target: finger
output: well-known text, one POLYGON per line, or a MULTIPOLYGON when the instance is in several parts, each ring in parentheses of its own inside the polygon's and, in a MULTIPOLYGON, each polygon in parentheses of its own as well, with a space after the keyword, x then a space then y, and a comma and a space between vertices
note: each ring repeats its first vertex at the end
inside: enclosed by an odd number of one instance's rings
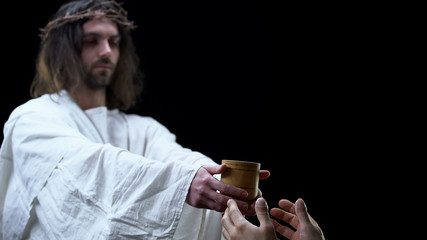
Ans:
POLYGON ((222 233, 226 240, 227 239, 231 239, 230 235, 226 229, 224 227, 222 230, 222 233))
POLYGON ((234 225, 230 218, 229 212, 229 208, 228 207, 225 211, 223 216, 221 220, 221 223, 223 227, 223 235, 225 230, 227 234, 234 228, 234 225))
POLYGON ((201 166, 204 168, 212 175, 216 174, 220 174, 224 172, 225 170, 226 172, 227 166, 224 164, 220 165, 207 165, 201 166))
POLYGON ((221 194, 223 194, 235 198, 243 200, 248 196, 248 192, 246 190, 227 184, 218 180, 219 179, 213 178, 211 184, 212 188, 221 192, 221 194))
POLYGON ((285 210, 294 214, 296 214, 295 208, 295 204, 290 201, 286 199, 283 199, 279 201, 279 207, 280 207, 285 210))
MULTIPOLYGON (((197 204, 191 205, 197 208, 205 208, 217 211, 218 212, 224 212, 226 208, 226 205, 213 200, 213 198, 208 196, 210 193, 206 193, 205 196, 200 196, 202 197, 198 200, 197 204)), ((212 193, 218 194, 216 192, 212 191, 212 193)))
POLYGON ((242 213, 246 216, 255 216, 256 214, 256 212, 255 208, 256 210, 255 204, 256 206, 256 201, 252 201, 254 202, 246 202, 248 205, 248 209, 247 207, 246 211, 242 211, 242 213))
MULTIPOLYGON (((243 189, 230 185, 220 181, 214 177, 209 175, 204 181, 204 187, 201 191, 203 196, 213 201, 223 205, 225 210, 228 200, 232 198, 240 199, 244 199, 248 196, 248 192, 243 189), (219 191, 220 193, 216 192, 219 191)), ((209 174, 222 171, 220 168, 226 169, 226 165, 224 164, 220 166, 203 166, 202 169, 209 174)), ((238 204, 241 209, 245 211, 248 207, 248 204, 246 202, 238 200, 238 204)), ((217 210, 217 208, 214 209, 217 210)))
POLYGON ((222 229, 222 233, 226 239, 230 239, 230 236, 229 231, 233 230, 234 229, 234 225, 233 224, 229 218, 229 211, 228 207, 225 211, 223 216, 221 220, 221 223, 223 227, 222 229))
POLYGON ((310 220, 309 214, 308 214, 306 205, 304 201, 301 198, 296 201, 296 213, 302 226, 304 226, 311 223, 310 220))
POLYGON ((272 222, 276 232, 277 232, 285 237, 289 239, 292 239, 292 236, 296 233, 292 229, 283 225, 282 225, 276 221, 272 219, 271 222, 272 222))
POLYGON ((260 170, 259 175, 259 180, 263 180, 268 178, 269 176, 270 178, 271 173, 267 170, 260 170))
POLYGON ((297 216, 291 213, 290 213, 278 208, 272 208, 270 212, 272 216, 285 222, 291 225, 292 227, 297 228, 299 224, 299 221, 297 216))
POLYGON ((268 206, 266 201, 262 198, 258 198, 255 205, 255 209, 257 217, 262 227, 264 225, 270 224, 270 219, 268 211, 268 206))
MULTIPOLYGON (((211 190, 213 191, 207 191, 204 196, 208 199, 210 199, 213 204, 214 205, 210 208, 213 209, 219 212, 223 212, 227 206, 227 202, 231 199, 233 199, 232 197, 225 195, 220 192, 220 193, 215 190, 211 190)), ((242 200, 234 199, 240 210, 240 211, 245 212, 248 210, 249 206, 247 202, 242 200)))
POLYGON ((211 209, 221 213, 225 211, 226 209, 226 205, 224 205, 215 201, 207 200, 206 199, 205 205, 206 203, 206 207, 203 208, 206 208, 211 209))
POLYGON ((235 225, 239 222, 245 220, 245 219, 241 212, 240 212, 236 202, 232 199, 230 199, 227 204, 228 208, 228 214, 230 219, 233 223, 235 225))
MULTIPOLYGON (((256 201, 254 201, 249 203, 247 211, 245 212, 242 211, 243 214, 247 216, 255 216, 256 214, 255 209, 256 201)), ((262 192, 259 188, 258 190, 258 194, 256 198, 257 198, 257 199, 262 197, 262 192)))

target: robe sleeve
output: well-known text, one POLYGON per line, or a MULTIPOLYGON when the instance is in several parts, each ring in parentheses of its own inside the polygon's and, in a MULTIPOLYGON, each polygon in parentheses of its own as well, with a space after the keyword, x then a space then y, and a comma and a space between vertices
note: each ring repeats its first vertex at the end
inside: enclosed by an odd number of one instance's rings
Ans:
POLYGON ((204 165, 218 165, 213 160, 199 152, 183 147, 176 142, 176 136, 160 123, 152 118, 148 117, 142 117, 134 115, 128 115, 129 128, 137 131, 130 131, 131 139, 140 139, 143 135, 144 140, 136 146, 131 146, 131 149, 142 149, 135 151, 150 159, 155 159, 162 162, 178 161, 196 167, 200 167, 204 165))
POLYGON ((7 192, 3 218, 3 230, 11 228, 15 235, 23 234, 30 224, 30 213, 36 203, 43 214, 39 220, 47 232, 57 239, 69 238, 80 239, 113 237, 119 238, 169 239, 173 236, 184 205, 189 186, 198 168, 178 161, 154 161, 149 158, 152 154, 145 157, 107 144, 96 143, 81 134, 77 125, 70 120, 73 116, 45 110, 46 111, 32 111, 16 116, 8 122, 7 130, 13 132, 10 138, 4 141, 11 141, 12 149, 11 156, 13 167, 7 192))

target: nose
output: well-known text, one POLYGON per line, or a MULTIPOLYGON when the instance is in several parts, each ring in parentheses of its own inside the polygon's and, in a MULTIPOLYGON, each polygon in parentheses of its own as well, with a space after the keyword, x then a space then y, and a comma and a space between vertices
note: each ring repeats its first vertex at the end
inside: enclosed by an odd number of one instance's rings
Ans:
POLYGON ((110 57, 112 52, 112 50, 110 44, 108 40, 106 40, 101 42, 99 48, 100 48, 99 51, 99 56, 102 57, 110 57))

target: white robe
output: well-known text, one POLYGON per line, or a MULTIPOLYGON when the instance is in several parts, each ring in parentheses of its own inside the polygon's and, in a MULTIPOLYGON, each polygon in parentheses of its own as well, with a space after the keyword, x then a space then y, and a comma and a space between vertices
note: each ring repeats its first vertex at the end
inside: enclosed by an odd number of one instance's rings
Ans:
POLYGON ((59 94, 45 95, 39 98, 31 100, 14 110, 4 128, 4 139, 0 151, 0 239, 186 239, 221 239, 220 213, 208 210, 193 208, 185 203, 189 187, 198 169, 203 165, 216 165, 212 160, 201 154, 182 147, 176 143, 175 138, 166 128, 152 118, 128 114, 102 107, 82 111, 65 90, 59 94))

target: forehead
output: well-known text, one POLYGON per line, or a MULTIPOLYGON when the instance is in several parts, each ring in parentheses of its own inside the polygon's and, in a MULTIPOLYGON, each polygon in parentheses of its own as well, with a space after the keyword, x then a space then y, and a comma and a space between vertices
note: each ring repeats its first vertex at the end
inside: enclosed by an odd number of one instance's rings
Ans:
POLYGON ((110 19, 106 17, 96 17, 89 20, 85 23, 83 25, 83 30, 84 34, 97 33, 95 34, 108 36, 111 35, 117 35, 118 33, 117 24, 110 19))

